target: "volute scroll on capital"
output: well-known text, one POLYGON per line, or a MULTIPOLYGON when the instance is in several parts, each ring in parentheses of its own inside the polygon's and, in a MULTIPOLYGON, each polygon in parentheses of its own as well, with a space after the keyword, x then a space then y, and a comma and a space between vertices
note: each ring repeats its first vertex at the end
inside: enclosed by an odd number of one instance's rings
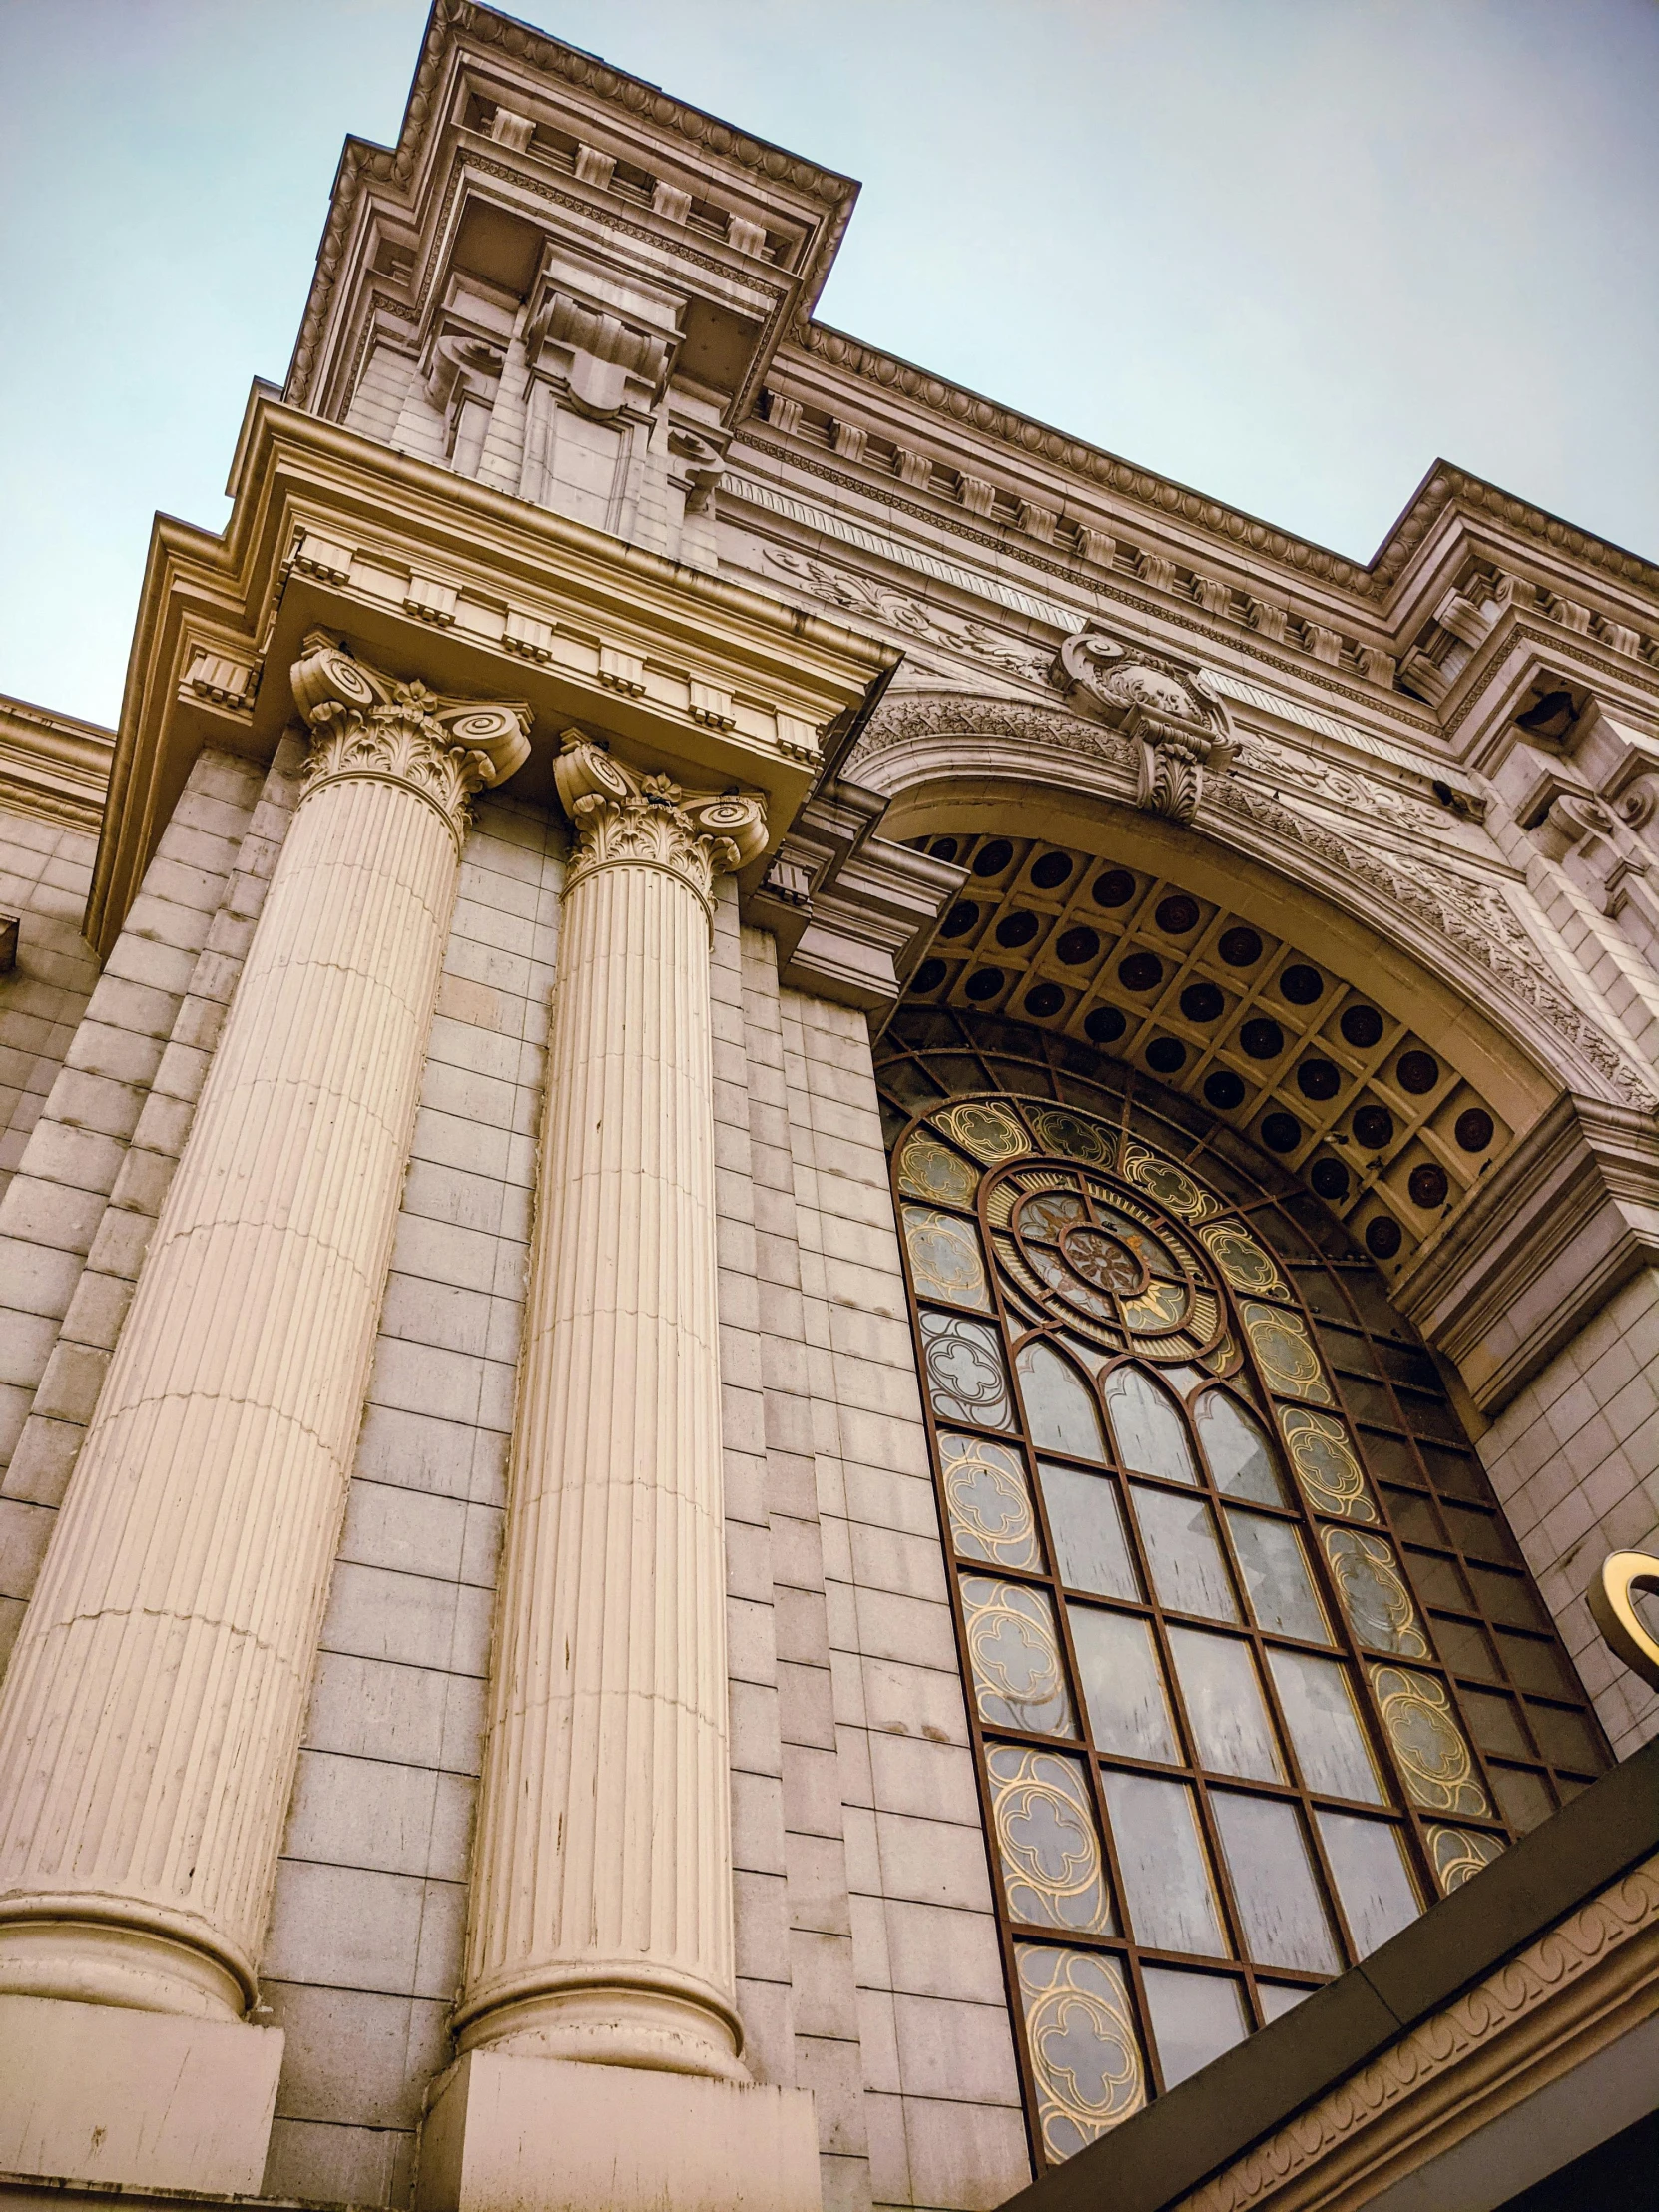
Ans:
POLYGON ((1201 668, 1088 629, 1063 641, 1056 661, 1053 680, 1072 698, 1081 693, 1098 715, 1136 744, 1138 761, 1137 805, 1148 811, 1189 825, 1198 813, 1206 769, 1224 773, 1232 766, 1237 750, 1226 705, 1201 668))
POLYGON ((528 760, 531 710, 526 701, 487 701, 436 694, 421 682, 396 679, 355 658, 325 632, 308 633, 289 677, 294 699, 311 732, 311 747, 304 774, 300 803, 328 785, 347 780, 374 780, 401 785, 435 807, 460 844, 470 824, 469 800, 479 788, 505 782, 528 760))
POLYGON ((666 775, 636 773, 579 730, 566 730, 555 766, 556 789, 576 830, 576 847, 567 876, 568 888, 603 868, 628 865, 660 868, 680 879, 696 894, 712 918, 714 876, 737 871, 762 853, 768 836, 765 796, 751 792, 688 792, 666 775))

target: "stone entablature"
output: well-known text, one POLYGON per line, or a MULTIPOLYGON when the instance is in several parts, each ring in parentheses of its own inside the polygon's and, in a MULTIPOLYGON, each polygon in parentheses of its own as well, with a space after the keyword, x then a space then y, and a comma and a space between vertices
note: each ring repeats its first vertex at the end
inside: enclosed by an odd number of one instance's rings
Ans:
POLYGON ((34 816, 82 830, 96 831, 102 823, 114 734, 103 727, 0 695, 0 810, 34 816))
MULTIPOLYGON (((286 671, 314 626, 360 643, 380 664, 454 694, 523 697, 540 729, 585 719, 650 765, 698 780, 750 784, 767 794, 777 836, 812 785, 828 733, 898 654, 831 619, 804 617, 739 580, 711 576, 407 458, 283 406, 257 387, 238 448, 232 518, 223 539, 167 520, 158 524, 140 618, 144 675, 130 690, 111 773, 113 833, 102 843, 88 919, 92 941, 107 951, 198 751, 204 744, 268 759, 294 713, 286 671), (203 694, 208 660, 234 674, 203 694)), ((527 796, 552 800, 551 762, 544 747, 524 774, 527 796)))

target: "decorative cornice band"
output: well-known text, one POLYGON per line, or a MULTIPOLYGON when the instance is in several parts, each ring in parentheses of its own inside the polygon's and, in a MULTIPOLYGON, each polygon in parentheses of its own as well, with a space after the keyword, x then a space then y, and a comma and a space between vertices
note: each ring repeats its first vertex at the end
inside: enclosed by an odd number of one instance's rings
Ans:
POLYGON ((1287 563, 1365 596, 1371 586, 1368 568, 1328 549, 1300 539, 1000 405, 819 322, 812 322, 796 335, 802 348, 863 380, 876 383, 953 422, 1004 441, 1027 456, 1040 457, 1156 510, 1161 517, 1185 520, 1229 538, 1246 551, 1287 563))
MULTIPOLYGON (((1046 684, 1052 657, 969 620, 945 616, 938 608, 904 600, 876 580, 835 570, 788 547, 768 545, 766 557, 815 597, 983 661, 1021 682, 1046 684)), ((746 477, 728 476, 724 491, 823 535, 1072 635, 1100 619, 1091 613, 1023 590, 985 572, 962 567, 746 477)), ((1416 752, 1232 671, 1204 663, 1205 678, 1231 700, 1250 705, 1404 770, 1424 782, 1445 781, 1471 799, 1480 796, 1475 787, 1437 753, 1416 752)), ((1113 588, 1114 599, 1156 621, 1167 620, 1213 643, 1198 623, 1113 588)), ((1286 673, 1317 682, 1309 672, 1263 654, 1286 673)))
POLYGON ((467 0, 435 0, 395 149, 348 138, 340 160, 313 281, 285 382, 284 395, 297 406, 308 403, 321 338, 364 180, 400 188, 409 184, 426 131, 444 61, 458 33, 539 69, 682 138, 689 150, 727 160, 774 183, 783 183, 827 205, 811 261, 795 277, 810 297, 823 278, 845 228, 857 190, 854 180, 815 165, 669 97, 658 88, 607 66, 598 58, 467 0))
POLYGON ((1288 533, 951 383, 824 324, 810 321, 794 335, 803 350, 903 397, 954 423, 999 439, 1025 456, 1037 456, 1142 504, 1162 519, 1178 518, 1233 542, 1247 555, 1267 557, 1365 598, 1382 598, 1446 506, 1455 499, 1623 580, 1659 589, 1659 566, 1580 529, 1440 460, 1369 565, 1288 533))

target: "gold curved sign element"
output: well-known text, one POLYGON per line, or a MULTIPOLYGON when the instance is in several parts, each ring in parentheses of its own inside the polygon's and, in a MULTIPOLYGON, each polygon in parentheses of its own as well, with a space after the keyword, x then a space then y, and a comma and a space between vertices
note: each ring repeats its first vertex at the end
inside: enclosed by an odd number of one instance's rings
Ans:
POLYGON ((1659 1690, 1659 1642, 1635 1610, 1633 1594, 1639 1587, 1659 1594, 1659 1558, 1633 1550, 1610 1553, 1588 1591, 1590 1609, 1603 1638, 1616 1657, 1651 1686, 1659 1690))

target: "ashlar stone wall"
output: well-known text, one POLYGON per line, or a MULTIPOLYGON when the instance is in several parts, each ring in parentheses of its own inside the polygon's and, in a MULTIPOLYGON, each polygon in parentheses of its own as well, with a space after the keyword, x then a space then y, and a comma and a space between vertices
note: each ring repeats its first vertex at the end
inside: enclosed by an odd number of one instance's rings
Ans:
POLYGON ((262 2002, 287 2035, 265 2188, 272 2195, 386 2205, 408 2203, 424 2088, 449 2060, 446 2019, 460 1982, 467 1878, 533 1196, 535 1146, 566 837, 544 811, 500 796, 478 801, 462 863, 373 1366, 262 1969, 262 2002))
POLYGON ((762 2078, 815 2091, 827 2207, 998 2205, 1030 2176, 1015 2066, 865 1023, 861 1014, 778 988, 773 939, 733 928, 729 902, 716 948, 717 1100, 740 1992, 751 2063, 762 2078))
POLYGON ((0 1199, 11 1180, 80 1021, 98 973, 96 957, 80 933, 96 852, 97 834, 29 814, 0 809, 0 911, 20 917, 15 967, 0 977, 0 1199))
POLYGON ((1478 1444, 1490 1478, 1582 1679, 1621 1760, 1659 1732, 1659 1696, 1611 1656, 1590 1614, 1585 1593, 1610 1549, 1659 1550, 1659 1274, 1645 1269, 1618 1291, 1568 1346, 1504 1407, 1478 1444))

